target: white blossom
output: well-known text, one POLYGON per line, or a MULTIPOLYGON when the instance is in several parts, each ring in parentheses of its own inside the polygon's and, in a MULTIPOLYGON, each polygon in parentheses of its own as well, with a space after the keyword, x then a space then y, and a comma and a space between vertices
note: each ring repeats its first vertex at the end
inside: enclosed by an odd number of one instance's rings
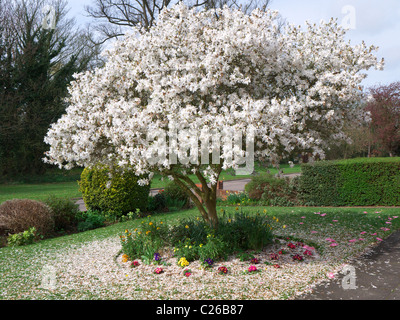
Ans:
MULTIPOLYGON (((92 166, 99 163, 132 167, 137 175, 155 171, 162 172, 171 169, 171 155, 185 156, 184 148, 192 148, 206 139, 211 139, 214 131, 246 134, 247 127, 254 128, 256 157, 267 157, 275 161, 297 149, 309 150, 312 154, 322 156, 329 140, 344 138, 342 127, 346 118, 363 119, 365 115, 357 114, 355 106, 365 97, 360 82, 367 76, 362 72, 372 67, 381 69, 382 65, 372 53, 376 48, 361 44, 354 46, 345 41, 345 31, 333 20, 316 25, 308 24, 306 29, 291 25, 278 32, 276 21, 277 12, 255 10, 249 15, 227 8, 198 12, 179 4, 162 12, 156 24, 147 32, 141 33, 135 29, 111 49, 104 53, 108 58, 104 67, 76 74, 69 88, 68 107, 65 114, 49 129, 44 141, 51 146, 44 161, 66 168, 76 166, 92 166), (170 132, 182 133, 183 128, 188 134, 176 142, 167 140, 170 132), (149 139, 151 134, 161 139, 149 139)), ((232 156, 240 151, 221 145, 219 158, 224 169, 237 167, 237 160, 232 156)), ((196 167, 190 163, 181 164, 189 175, 196 167)), ((200 160, 203 149, 199 147, 196 154, 191 155, 192 160, 200 160)), ((213 182, 217 174, 208 167, 205 172, 213 182)), ((139 182, 148 184, 148 178, 139 182)))

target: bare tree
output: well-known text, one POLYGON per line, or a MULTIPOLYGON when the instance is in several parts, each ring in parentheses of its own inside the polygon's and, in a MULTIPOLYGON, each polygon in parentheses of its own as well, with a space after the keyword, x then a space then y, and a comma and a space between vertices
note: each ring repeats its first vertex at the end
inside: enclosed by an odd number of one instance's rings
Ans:
POLYGON ((137 26, 144 30, 148 30, 154 24, 162 10, 169 7, 178 2, 183 2, 190 7, 202 9, 223 8, 225 5, 231 8, 240 9, 247 13, 249 13, 256 8, 265 10, 272 0, 250 0, 242 4, 237 0, 180 0, 176 1, 168 0, 94 0, 93 6, 86 6, 85 9, 88 15, 100 23, 90 26, 91 29, 96 31, 99 35, 98 43, 103 43, 110 39, 123 36, 129 27, 137 26))

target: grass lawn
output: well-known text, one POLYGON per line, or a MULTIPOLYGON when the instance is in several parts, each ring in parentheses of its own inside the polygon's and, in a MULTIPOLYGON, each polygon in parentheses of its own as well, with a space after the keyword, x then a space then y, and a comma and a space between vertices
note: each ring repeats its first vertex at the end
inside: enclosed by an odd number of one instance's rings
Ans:
POLYGON ((43 200, 52 194, 58 197, 75 198, 83 196, 79 191, 79 187, 77 181, 74 182, 45 183, 35 184, 4 184, 0 185, 0 203, 12 199, 26 199, 43 200))
MULTIPOLYGON (((263 214, 265 208, 271 218, 274 234, 282 238, 289 237, 315 247, 319 257, 310 263, 299 262, 283 263, 279 269, 263 264, 259 265, 260 272, 251 275, 240 272, 233 272, 223 276, 217 275, 215 271, 220 262, 210 271, 199 270, 194 262, 190 267, 193 275, 187 279, 176 265, 166 266, 163 274, 157 275, 149 271, 155 267, 142 264, 136 268, 131 268, 115 257, 120 248, 119 237, 127 229, 132 230, 142 223, 146 223, 149 218, 137 219, 86 232, 41 241, 32 245, 17 248, 5 247, 0 249, 0 299, 200 299, 289 299, 300 293, 308 290, 313 284, 328 279, 328 274, 338 272, 346 261, 379 242, 400 228, 400 210, 395 208, 288 208, 243 207, 243 211, 263 214), (47 275, 42 273, 46 266, 51 266, 56 280, 54 291, 42 288, 42 279, 47 275)), ((196 209, 151 216, 152 220, 171 224, 178 223, 180 219, 199 216, 196 209)), ((231 263, 244 270, 249 265, 232 259, 231 263)), ((219 207, 231 212, 235 212, 235 207, 219 207)))
MULTIPOLYGON (((79 176, 79 172, 75 170, 70 176, 63 176, 59 174, 55 174, 56 181, 59 181, 63 179, 73 181, 51 182, 51 177, 47 176, 41 180, 44 181, 33 183, 24 183, 0 184, 0 203, 10 199, 25 199, 44 200, 50 195, 54 195, 58 197, 77 198, 83 196, 79 191, 79 187, 77 181, 79 176)), ((163 188, 170 181, 166 178, 163 182, 160 175, 155 175, 152 181, 151 188, 163 188)), ((231 180, 247 178, 252 176, 233 176, 226 172, 222 172, 219 180, 231 180)), ((284 173, 295 173, 300 172, 300 165, 295 165, 292 169, 287 165, 280 165, 284 173)), ((256 162, 255 169, 259 172, 266 172, 267 168, 260 167, 256 162)), ((197 183, 200 183, 194 175, 190 177, 197 183)), ((274 168, 268 168, 274 174, 278 171, 274 168)), ((29 181, 36 181, 33 178, 29 181)))

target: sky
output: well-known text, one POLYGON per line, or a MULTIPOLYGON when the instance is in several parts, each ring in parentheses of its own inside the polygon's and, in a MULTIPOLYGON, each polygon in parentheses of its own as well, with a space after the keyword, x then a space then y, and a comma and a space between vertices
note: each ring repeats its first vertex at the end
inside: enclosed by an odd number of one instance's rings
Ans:
MULTIPOLYGON (((305 21, 309 21, 314 23, 318 23, 322 20, 328 21, 332 17, 338 19, 338 23, 349 29, 346 37, 354 45, 363 41, 368 45, 378 46, 379 48, 376 54, 379 59, 385 58, 385 67, 383 71, 370 70, 367 77, 362 84, 366 88, 379 85, 386 85, 400 80, 400 0, 273 0, 269 6, 272 9, 277 10, 286 21, 298 25, 304 25, 305 21)), ((68 0, 68 4, 70 8, 69 15, 75 18, 78 24, 84 24, 92 20, 85 17, 84 5, 90 5, 93 0, 68 0)))

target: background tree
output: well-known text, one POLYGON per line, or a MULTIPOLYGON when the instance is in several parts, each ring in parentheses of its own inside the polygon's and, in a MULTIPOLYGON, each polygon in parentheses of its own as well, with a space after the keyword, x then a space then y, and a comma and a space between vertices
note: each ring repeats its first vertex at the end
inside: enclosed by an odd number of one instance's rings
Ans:
POLYGON ((370 112, 372 120, 370 126, 373 138, 373 142, 377 151, 384 155, 388 155, 392 157, 400 154, 400 82, 395 82, 388 85, 378 86, 371 88, 370 92, 373 98, 372 101, 367 104, 366 110, 370 112))
POLYGON ((0 17, 1 23, 1 39, 0 60, 1 64, 0 113, 0 173, 3 178, 29 174, 38 174, 43 173, 46 167, 41 160, 46 147, 43 141, 46 132, 50 124, 55 121, 64 113, 66 106, 64 99, 67 93, 67 85, 72 79, 73 74, 95 66, 91 64, 93 58, 98 54, 99 48, 91 46, 87 39, 91 36, 76 28, 74 20, 67 18, 66 1, 58 0, 51 2, 28 0, 15 1, 6 0, 1 3, 0 17), (43 28, 43 22, 46 17, 51 18, 44 9, 46 5, 50 5, 54 10, 55 27, 43 28))

